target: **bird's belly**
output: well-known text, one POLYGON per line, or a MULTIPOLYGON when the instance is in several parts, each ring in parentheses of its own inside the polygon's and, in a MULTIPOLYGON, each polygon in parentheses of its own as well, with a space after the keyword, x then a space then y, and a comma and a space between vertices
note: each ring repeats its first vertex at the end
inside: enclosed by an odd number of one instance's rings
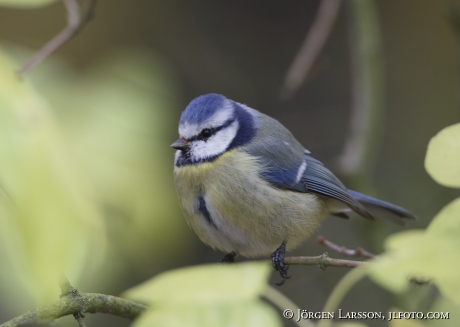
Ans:
POLYGON ((274 251, 283 241, 287 241, 288 250, 295 247, 317 229, 320 221, 326 214, 322 200, 314 194, 296 192, 275 188, 259 177, 259 167, 254 158, 235 153, 230 156, 226 153, 212 163, 204 163, 199 165, 176 168, 175 173, 175 181, 180 201, 187 221, 202 241, 211 246, 225 252, 234 251, 244 256, 255 256, 268 254, 274 251))

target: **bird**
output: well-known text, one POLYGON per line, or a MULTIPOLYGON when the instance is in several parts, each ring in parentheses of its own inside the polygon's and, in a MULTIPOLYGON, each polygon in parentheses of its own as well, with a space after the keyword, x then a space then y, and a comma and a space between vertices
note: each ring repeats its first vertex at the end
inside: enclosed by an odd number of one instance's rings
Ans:
POLYGON ((402 225, 408 220, 415 219, 415 215, 403 208, 348 189, 338 178, 297 141, 290 131, 275 119, 256 110, 218 94, 210 93, 194 98, 181 114, 178 130, 180 138, 170 145, 176 150, 174 157, 174 182, 185 219, 202 242, 226 254, 221 262, 233 262, 237 255, 251 258, 271 255, 272 264, 283 280, 276 285, 281 285, 290 277, 287 273, 289 266, 283 263, 286 251, 294 249, 315 232, 328 214, 348 219, 351 210, 372 221, 376 215, 402 225))

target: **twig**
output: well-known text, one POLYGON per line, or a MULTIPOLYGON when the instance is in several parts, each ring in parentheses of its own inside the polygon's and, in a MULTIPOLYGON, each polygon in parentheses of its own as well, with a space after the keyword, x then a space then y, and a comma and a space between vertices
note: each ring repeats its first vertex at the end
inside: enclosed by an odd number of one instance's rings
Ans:
POLYGON ((78 31, 91 19, 95 5, 97 0, 89 0, 84 8, 83 12, 80 16, 80 9, 77 0, 63 0, 65 6, 67 11, 67 26, 33 55, 19 70, 19 75, 23 75, 34 67, 70 39, 77 34, 78 31))
POLYGON ((317 238, 318 243, 328 248, 341 254, 346 256, 357 257, 373 258, 377 257, 377 256, 371 253, 360 247, 357 247, 354 251, 353 249, 349 249, 343 246, 340 246, 328 240, 323 236, 318 236, 318 240, 317 238))
POLYGON ((28 312, 5 323, 0 325, 0 327, 13 327, 18 326, 23 323, 52 320, 79 312, 92 313, 105 313, 133 320, 148 308, 141 304, 132 301, 109 295, 94 293, 80 293, 77 297, 71 292, 50 305, 28 312))
POLYGON ((73 314, 74 318, 77 320, 79 327, 86 327, 86 325, 83 319, 84 318, 86 317, 79 311, 79 312, 73 314))
POLYGON ((287 265, 297 265, 318 266, 324 270, 328 267, 334 267, 355 268, 360 266, 366 262, 338 259, 330 258, 326 252, 323 255, 312 257, 305 256, 287 257, 284 258, 284 263, 287 265))
POLYGON ((289 97, 298 90, 308 75, 311 69, 331 32, 339 12, 342 1, 340 0, 321 0, 316 17, 299 51, 288 69, 282 89, 281 96, 285 98, 289 97))
MULTIPOLYGON (((59 285, 61 289, 61 293, 60 298, 71 295, 76 298, 81 297, 81 296, 80 292, 76 289, 72 287, 72 286, 66 277, 67 276, 62 276, 62 280, 61 280, 59 285)), ((83 319, 86 316, 80 311, 73 313, 74 318, 76 319, 79 325, 79 327, 86 327, 86 325, 83 319)))

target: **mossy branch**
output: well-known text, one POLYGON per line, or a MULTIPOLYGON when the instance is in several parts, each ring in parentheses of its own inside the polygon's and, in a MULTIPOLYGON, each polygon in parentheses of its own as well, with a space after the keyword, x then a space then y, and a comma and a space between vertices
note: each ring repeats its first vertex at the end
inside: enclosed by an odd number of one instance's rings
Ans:
POLYGON ((148 308, 141 304, 132 301, 109 295, 94 293, 76 293, 70 292, 70 293, 51 304, 26 313, 0 325, 0 327, 15 327, 29 322, 42 321, 50 321, 65 316, 75 314, 79 312, 88 313, 105 313, 133 320, 148 308))
MULTIPOLYGON (((0 325, 0 327, 15 327, 37 322, 41 323, 44 322, 48 325, 53 324, 53 320, 69 315, 74 315, 74 317, 88 313, 104 313, 132 320, 136 318, 143 312, 147 310, 147 306, 139 303, 114 296, 95 293, 81 293, 71 286, 66 279, 61 284, 62 294, 60 299, 49 305, 30 311, 7 322, 0 325)), ((284 263, 288 265, 298 265, 317 266, 324 270, 328 267, 339 267, 354 268, 363 264, 365 262, 330 258, 325 252, 323 255, 309 257, 305 256, 287 257, 284 258, 284 263)), ((79 321, 80 326, 82 321, 79 321)))

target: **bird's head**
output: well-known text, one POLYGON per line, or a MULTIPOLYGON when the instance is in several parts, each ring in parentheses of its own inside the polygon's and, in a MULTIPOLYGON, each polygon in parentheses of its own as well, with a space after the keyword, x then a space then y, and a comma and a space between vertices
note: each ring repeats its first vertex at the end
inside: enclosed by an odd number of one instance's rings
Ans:
POLYGON ((212 161, 227 151, 247 143, 252 139, 255 133, 255 117, 249 108, 217 94, 206 94, 198 97, 191 101, 182 114, 179 124, 179 132, 180 138, 170 146, 177 149, 175 157, 175 165, 180 166, 212 161))

